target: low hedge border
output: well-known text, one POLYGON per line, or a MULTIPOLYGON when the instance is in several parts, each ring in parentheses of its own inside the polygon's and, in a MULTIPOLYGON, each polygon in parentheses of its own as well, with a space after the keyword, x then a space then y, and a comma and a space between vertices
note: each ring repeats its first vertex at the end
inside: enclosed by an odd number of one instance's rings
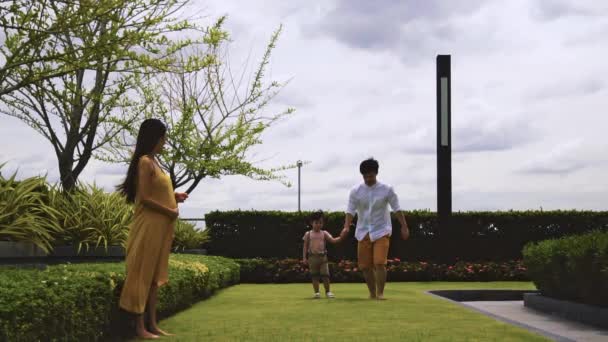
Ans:
MULTIPOLYGON (((128 336, 132 331, 130 315, 118 308, 118 302, 124 280, 125 262, 117 263, 93 263, 54 265, 43 271, 31 269, 2 268, 0 274, 0 341, 95 341, 114 336, 128 336)), ((159 316, 164 317, 187 307, 220 289, 239 282, 239 265, 232 260, 220 257, 187 255, 171 255, 169 267, 170 283, 160 288, 158 310, 159 316)))
MULTIPOLYGON (((522 260, 499 262, 466 262, 462 261, 451 264, 442 264, 427 262, 403 262, 398 259, 389 259, 387 266, 387 275, 388 281, 525 281, 529 280, 522 260)), ((235 259, 240 265, 240 275, 241 283, 298 283, 311 281, 308 266, 302 263, 300 259, 270 259, 254 258, 252 259, 235 259)), ((338 262, 330 262, 329 265, 332 282, 364 282, 362 273, 357 267, 356 261, 343 260, 338 262)))
POLYGON ((544 296, 599 306, 608 307, 608 255, 608 232, 595 231, 587 234, 543 241, 527 245, 523 252, 525 264, 528 268, 530 277, 540 291, 544 296))
MULTIPOLYGON (((400 226, 393 214, 392 218, 393 236, 390 243, 389 258, 397 258, 410 261, 421 261, 451 264, 459 260, 476 261, 491 261, 498 262, 522 259, 522 249, 527 243, 585 233, 594 230, 608 231, 608 211, 516 211, 494 212, 454 212, 446 226, 438 226, 436 213, 428 211, 404 211, 411 234, 410 240, 404 241, 398 238, 400 226)), ((312 212, 250 211, 213 211, 205 215, 205 222, 211 242, 207 247, 209 254, 237 258, 297 258, 301 256, 304 233, 309 229, 307 219, 312 212)), ((352 260, 357 258, 357 242, 354 236, 354 223, 350 235, 343 243, 328 246, 330 261, 352 260)), ((344 212, 327 212, 325 216, 325 229, 335 236, 340 235, 344 222, 344 212)))

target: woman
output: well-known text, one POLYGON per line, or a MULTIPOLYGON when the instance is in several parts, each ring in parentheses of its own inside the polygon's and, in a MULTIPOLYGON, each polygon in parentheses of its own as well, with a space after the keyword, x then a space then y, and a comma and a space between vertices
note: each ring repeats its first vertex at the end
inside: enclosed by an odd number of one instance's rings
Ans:
POLYGON ((166 126, 158 119, 147 119, 140 125, 135 150, 124 183, 118 186, 118 190, 125 195, 128 201, 135 204, 135 211, 128 238, 126 252, 126 277, 120 300, 120 307, 136 315, 136 333, 141 338, 151 339, 168 334, 160 329, 157 324, 156 309, 158 288, 168 282, 168 261, 178 212, 177 203, 186 200, 188 195, 184 193, 174 193, 171 179, 163 172, 158 163, 156 157, 161 151, 166 140, 166 126), (149 330, 145 328, 143 314, 146 308, 149 314, 149 330))

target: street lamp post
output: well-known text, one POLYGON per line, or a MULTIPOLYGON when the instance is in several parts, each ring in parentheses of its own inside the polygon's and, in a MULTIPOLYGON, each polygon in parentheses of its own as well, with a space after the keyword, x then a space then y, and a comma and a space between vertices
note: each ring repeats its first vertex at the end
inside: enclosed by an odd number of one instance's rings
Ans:
POLYGON ((452 210, 452 192, 451 141, 451 55, 437 55, 437 71, 436 75, 437 87, 437 204, 438 220, 440 228, 445 228, 449 226, 452 210))
POLYGON ((301 160, 299 160, 297 161, 298 173, 298 212, 302 211, 301 210, 301 168, 303 164, 301 160))

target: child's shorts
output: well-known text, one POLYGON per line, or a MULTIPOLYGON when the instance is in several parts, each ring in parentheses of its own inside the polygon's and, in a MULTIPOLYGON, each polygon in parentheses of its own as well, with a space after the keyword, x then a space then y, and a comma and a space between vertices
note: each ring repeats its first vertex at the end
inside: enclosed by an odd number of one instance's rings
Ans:
POLYGON ((364 239, 358 242, 358 264, 360 269, 367 269, 371 268, 375 265, 386 265, 390 241, 390 236, 388 235, 382 237, 372 243, 368 234, 364 239))
POLYGON ((313 279, 318 278, 328 278, 329 276, 328 259, 326 254, 309 254, 308 257, 309 268, 311 275, 313 279))

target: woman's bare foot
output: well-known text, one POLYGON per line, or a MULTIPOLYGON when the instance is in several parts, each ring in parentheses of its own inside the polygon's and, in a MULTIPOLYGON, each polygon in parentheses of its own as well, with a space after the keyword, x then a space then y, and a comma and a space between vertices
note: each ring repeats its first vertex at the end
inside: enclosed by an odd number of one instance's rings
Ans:
POLYGON ((146 330, 140 330, 142 331, 137 331, 137 334, 138 338, 145 339, 157 339, 160 337, 146 330))
POLYGON ((150 329, 154 334, 158 335, 167 336, 176 336, 173 334, 171 334, 162 330, 159 327, 155 326, 157 327, 153 327, 150 329))
POLYGON ((386 300, 386 299, 383 294, 378 294, 380 295, 377 295, 376 299, 379 300, 386 300))

